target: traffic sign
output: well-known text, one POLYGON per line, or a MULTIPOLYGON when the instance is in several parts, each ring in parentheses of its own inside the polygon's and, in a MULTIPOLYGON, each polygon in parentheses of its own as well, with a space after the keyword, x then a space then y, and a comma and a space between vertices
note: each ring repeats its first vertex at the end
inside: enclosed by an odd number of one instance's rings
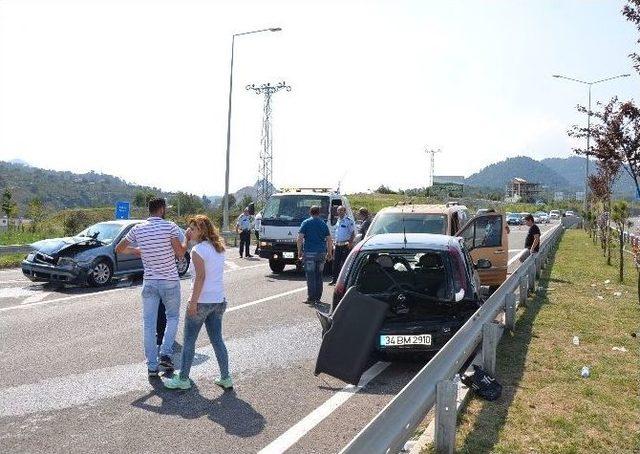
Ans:
POLYGON ((128 202, 123 201, 119 201, 116 203, 115 214, 115 218, 118 219, 129 219, 130 213, 130 203, 128 202))

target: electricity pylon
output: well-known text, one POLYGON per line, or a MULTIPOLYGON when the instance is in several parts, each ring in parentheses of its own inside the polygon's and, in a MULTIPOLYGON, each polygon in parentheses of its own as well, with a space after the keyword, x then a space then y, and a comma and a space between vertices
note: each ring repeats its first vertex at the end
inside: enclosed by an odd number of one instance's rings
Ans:
POLYGON ((430 167, 428 175, 427 187, 432 187, 434 183, 434 178, 435 158, 435 154, 441 152, 440 148, 436 150, 427 148, 425 151, 428 154, 430 154, 430 167))
POLYGON ((258 86, 254 84, 247 85, 246 90, 252 90, 257 94, 264 94, 263 115, 263 123, 261 141, 261 146, 258 175, 258 184, 256 206, 263 207, 273 190, 272 171, 273 164, 272 141, 271 114, 272 113, 271 102, 272 95, 281 90, 291 91, 291 88, 284 81, 272 86, 269 82, 258 86))

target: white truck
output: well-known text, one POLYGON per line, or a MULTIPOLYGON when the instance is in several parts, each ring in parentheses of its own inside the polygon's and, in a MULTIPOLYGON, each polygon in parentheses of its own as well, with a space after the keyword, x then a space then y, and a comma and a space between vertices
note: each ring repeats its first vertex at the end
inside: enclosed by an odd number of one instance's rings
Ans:
MULTIPOLYGON (((282 190, 274 194, 268 199, 263 211, 260 229, 260 246, 259 253, 260 257, 269 259, 270 268, 275 273, 281 273, 287 265, 295 265, 298 270, 302 270, 302 265, 298 259, 296 240, 301 223, 309 217, 309 207, 316 205, 320 207, 320 216, 327 224, 333 237, 337 218, 337 207, 344 206, 347 210, 347 217, 354 219, 353 213, 347 198, 338 191, 327 188, 292 188, 282 190)), ((327 265, 326 269, 330 269, 330 264, 327 265)))

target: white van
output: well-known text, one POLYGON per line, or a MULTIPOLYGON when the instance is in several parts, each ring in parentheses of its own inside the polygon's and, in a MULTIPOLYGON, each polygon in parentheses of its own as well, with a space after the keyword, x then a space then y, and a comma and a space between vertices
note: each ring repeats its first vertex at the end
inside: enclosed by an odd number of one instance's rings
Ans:
POLYGON ((337 191, 326 188, 290 188, 275 193, 268 200, 262 212, 260 232, 260 257, 269 259, 270 268, 275 274, 283 271, 286 265, 295 265, 299 270, 303 266, 298 260, 297 247, 296 242, 299 229, 302 222, 309 217, 309 208, 315 205, 320 207, 320 216, 327 224, 333 237, 337 218, 337 207, 344 206, 347 210, 347 217, 354 219, 353 213, 347 198, 337 191))

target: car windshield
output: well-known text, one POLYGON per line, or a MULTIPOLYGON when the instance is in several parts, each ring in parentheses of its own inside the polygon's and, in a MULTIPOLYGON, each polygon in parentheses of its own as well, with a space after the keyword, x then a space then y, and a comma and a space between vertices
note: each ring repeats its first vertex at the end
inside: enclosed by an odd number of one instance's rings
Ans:
POLYGON ((268 219, 276 219, 288 221, 301 221, 309 217, 309 211, 310 207, 315 205, 320 207, 320 218, 327 219, 329 209, 329 196, 309 195, 299 194, 301 195, 282 195, 272 196, 267 202, 262 217, 263 222, 268 219))
POLYGON ((367 236, 386 233, 402 233, 403 231, 407 233, 423 233, 446 234, 447 220, 445 215, 439 214, 395 213, 380 213, 374 220, 367 233, 367 236))
POLYGON ((100 241, 106 244, 111 243, 117 236, 123 228, 123 224, 115 223, 104 222, 102 223, 98 223, 91 226, 81 232, 76 236, 81 237, 91 237, 100 241))

